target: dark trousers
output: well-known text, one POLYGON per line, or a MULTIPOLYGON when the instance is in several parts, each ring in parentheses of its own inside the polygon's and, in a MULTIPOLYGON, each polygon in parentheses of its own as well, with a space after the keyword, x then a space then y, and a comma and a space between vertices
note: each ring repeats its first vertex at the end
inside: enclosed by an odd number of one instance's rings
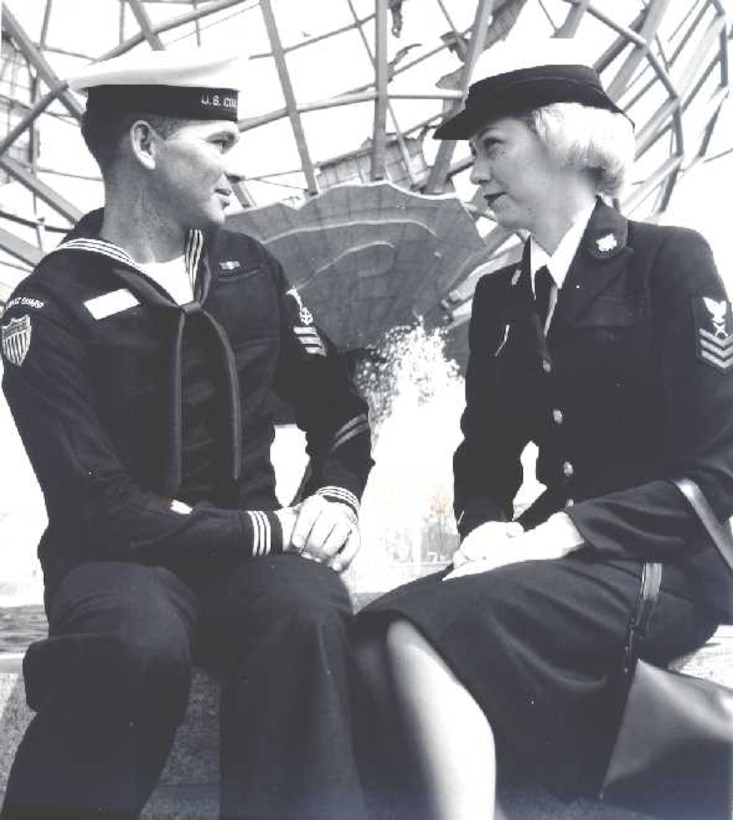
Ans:
POLYGON ((254 820, 362 820, 367 815, 356 769, 352 723, 357 680, 346 634, 352 611, 347 591, 334 571, 289 554, 249 560, 203 590, 196 590, 166 569, 121 563, 88 563, 68 573, 48 605, 49 638, 30 647, 23 665, 29 702, 37 712, 18 750, 9 780, 2 819, 133 818, 142 810, 162 770, 187 704, 194 657, 221 674, 221 816, 254 820))

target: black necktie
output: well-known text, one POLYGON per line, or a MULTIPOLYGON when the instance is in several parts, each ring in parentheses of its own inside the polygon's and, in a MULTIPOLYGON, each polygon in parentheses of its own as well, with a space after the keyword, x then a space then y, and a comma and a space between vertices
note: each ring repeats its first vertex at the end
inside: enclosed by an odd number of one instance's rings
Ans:
POLYGON ((542 266, 537 271, 535 275, 534 285, 535 297, 535 311, 539 318, 541 327, 544 329, 549 311, 550 301, 550 297, 552 289, 553 281, 551 274, 546 266, 542 266))

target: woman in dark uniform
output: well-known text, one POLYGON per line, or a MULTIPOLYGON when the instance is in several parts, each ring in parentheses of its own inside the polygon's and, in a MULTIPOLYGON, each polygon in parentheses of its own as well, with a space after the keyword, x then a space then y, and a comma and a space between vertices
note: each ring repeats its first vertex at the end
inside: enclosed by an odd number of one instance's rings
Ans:
POLYGON ((721 520, 733 513, 733 318, 707 243, 692 231, 629 221, 603 200, 617 196, 633 154, 633 125, 606 95, 594 70, 551 56, 533 65, 501 71, 471 85, 464 110, 437 129, 439 139, 469 139, 475 158, 472 177, 501 226, 528 234, 521 263, 483 277, 475 288, 462 441, 454 457, 455 510, 462 541, 448 574, 429 576, 390 592, 362 613, 364 657, 387 662, 402 723, 424 776, 397 787, 404 817, 431 816, 445 820, 481 820, 495 815, 495 748, 508 751, 563 798, 597 794, 616 732, 623 696, 621 672, 626 631, 637 602, 644 562, 662 562, 664 578, 643 654, 660 665, 700 646, 730 612, 731 592, 708 538, 670 479, 684 474, 697 480, 721 520), (530 508, 514 519, 513 499, 523 479, 519 456, 530 440, 538 445, 537 475, 547 489, 530 508), (431 806, 416 808, 421 791, 431 806))

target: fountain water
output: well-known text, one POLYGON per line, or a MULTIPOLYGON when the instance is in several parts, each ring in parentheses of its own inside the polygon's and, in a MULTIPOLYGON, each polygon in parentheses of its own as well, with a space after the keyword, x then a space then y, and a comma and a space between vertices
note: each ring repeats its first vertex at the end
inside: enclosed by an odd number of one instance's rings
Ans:
POLYGON ((42 584, 40 567, 36 555, 36 547, 46 524, 46 514, 42 495, 3 395, 0 392, 0 440, 2 444, 2 467, 0 477, 0 607, 15 606, 41 602, 42 598, 42 584))
POLYGON ((362 502, 361 524, 363 547, 347 577, 352 587, 358 591, 386 590, 405 580, 446 565, 458 543, 452 508, 452 454, 460 438, 459 419, 463 404, 463 380, 455 363, 446 358, 444 334, 440 329, 429 330, 419 321, 412 326, 395 328, 387 332, 375 355, 365 359, 358 368, 357 380, 369 403, 374 439, 373 451, 375 462, 362 502))

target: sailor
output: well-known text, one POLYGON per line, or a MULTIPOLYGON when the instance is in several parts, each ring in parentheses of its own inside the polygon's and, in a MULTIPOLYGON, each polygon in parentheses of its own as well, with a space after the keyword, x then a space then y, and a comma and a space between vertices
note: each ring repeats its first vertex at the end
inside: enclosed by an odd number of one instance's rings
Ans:
POLYGON ((187 706, 194 659, 221 674, 221 812, 226 818, 364 819, 364 798, 355 768, 350 716, 353 670, 345 633, 352 614, 349 597, 340 577, 358 551, 358 504, 371 464, 367 409, 350 379, 348 368, 272 255, 258 241, 223 227, 240 180, 237 120, 242 61, 203 51, 141 53, 92 64, 70 82, 88 97, 81 132, 104 177, 105 206, 85 217, 14 292, 3 319, 4 390, 46 499, 49 522, 40 544, 50 637, 30 647, 24 665, 28 699, 36 712, 12 767, 2 818, 137 817, 152 792, 187 706), (306 431, 312 467, 298 502, 284 507, 277 501, 271 454, 274 397, 290 402, 298 424, 306 431))

